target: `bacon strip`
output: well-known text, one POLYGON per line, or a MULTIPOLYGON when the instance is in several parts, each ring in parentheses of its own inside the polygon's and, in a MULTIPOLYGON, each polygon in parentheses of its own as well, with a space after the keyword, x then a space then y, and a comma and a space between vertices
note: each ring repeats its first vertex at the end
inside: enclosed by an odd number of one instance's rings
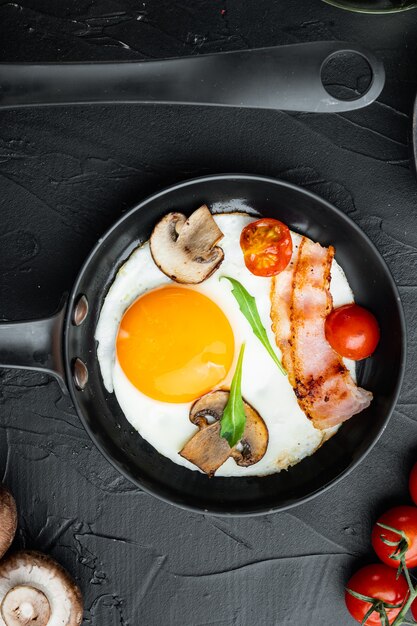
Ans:
POLYGON ((277 344, 282 353, 282 359, 300 406, 306 415, 312 420, 315 427, 323 429, 339 424, 368 407, 372 399, 372 394, 364 389, 357 387, 341 358, 331 347, 325 338, 324 325, 325 320, 332 307, 332 298, 330 292, 330 270, 334 255, 334 247, 325 248, 307 238, 303 237, 287 269, 273 279, 271 297, 271 316, 277 344))
POLYGON ((292 337, 291 316, 292 296, 293 288, 294 272, 298 262, 299 250, 299 244, 293 245, 293 253, 290 262, 285 270, 281 272, 272 279, 271 296, 271 309, 272 329, 275 334, 277 344, 281 351, 282 355, 282 363, 287 372, 289 381, 294 388, 295 386, 295 380, 292 356, 291 341, 292 337))

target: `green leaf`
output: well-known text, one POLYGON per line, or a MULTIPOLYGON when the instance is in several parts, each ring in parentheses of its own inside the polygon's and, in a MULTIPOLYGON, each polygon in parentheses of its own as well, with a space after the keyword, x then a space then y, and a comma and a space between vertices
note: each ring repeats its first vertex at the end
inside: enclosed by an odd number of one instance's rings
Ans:
POLYGON ((280 361, 274 351, 270 343, 265 329, 261 321, 259 313, 257 308, 255 299, 245 288, 239 281, 227 276, 221 276, 220 279, 225 278, 232 284, 232 292, 238 304, 241 311, 250 324, 255 335, 261 342, 281 371, 285 376, 287 374, 280 361))
POLYGON ((221 419, 221 428, 220 435, 227 440, 231 448, 239 442, 243 435, 246 423, 246 418, 243 401, 241 393, 241 388, 242 368, 245 344, 242 344, 239 355, 234 375, 232 381, 228 401, 223 412, 221 419))

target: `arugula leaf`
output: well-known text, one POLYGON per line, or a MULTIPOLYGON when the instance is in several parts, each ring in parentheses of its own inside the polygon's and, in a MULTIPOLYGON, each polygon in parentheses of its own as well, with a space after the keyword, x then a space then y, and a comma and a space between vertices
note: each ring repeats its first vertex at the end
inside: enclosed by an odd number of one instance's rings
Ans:
POLYGON ((241 393, 241 388, 242 368, 245 344, 242 344, 239 355, 235 371, 230 388, 229 398, 222 415, 221 420, 221 428, 220 435, 227 440, 231 448, 236 445, 243 435, 246 423, 246 418, 243 401, 241 393))
POLYGON ((257 308, 255 299, 238 280, 226 276, 221 276, 220 279, 225 278, 232 284, 232 293, 239 304, 239 308, 250 324, 255 335, 259 339, 274 361, 282 373, 286 375, 287 373, 270 344, 266 331, 261 321, 259 313, 257 308))

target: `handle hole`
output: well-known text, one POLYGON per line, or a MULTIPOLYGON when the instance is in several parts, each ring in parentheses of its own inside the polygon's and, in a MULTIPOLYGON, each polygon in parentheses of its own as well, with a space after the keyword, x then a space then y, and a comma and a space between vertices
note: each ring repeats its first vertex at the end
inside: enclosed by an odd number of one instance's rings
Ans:
POLYGON ((369 89, 372 83, 373 74, 372 69, 366 58, 357 52, 349 51, 338 51, 329 56, 324 62, 321 68, 321 81, 326 91, 333 97, 339 100, 346 101, 352 101, 361 98, 369 89))

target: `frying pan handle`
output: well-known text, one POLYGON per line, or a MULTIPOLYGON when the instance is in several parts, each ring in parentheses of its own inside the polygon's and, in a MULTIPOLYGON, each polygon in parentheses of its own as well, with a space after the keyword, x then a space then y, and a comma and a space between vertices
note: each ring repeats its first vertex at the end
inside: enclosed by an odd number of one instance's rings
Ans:
POLYGON ((27 106, 104 103, 164 103, 210 105, 312 112, 342 112, 367 106, 378 97, 384 85, 385 75, 383 65, 367 50, 361 46, 338 42, 314 42, 266 48, 141 62, 54 64, 0 64, 0 109, 27 106), (367 60, 372 72, 372 80, 367 92, 352 100, 340 100, 330 95, 323 86, 321 72, 325 62, 344 51, 356 54, 367 60))
POLYGON ((54 315, 46 319, 20 322, 0 322, 0 368, 15 368, 42 371, 53 375, 58 381, 63 391, 69 393, 65 382, 65 372, 63 352, 63 329, 66 307, 64 306, 54 315))

